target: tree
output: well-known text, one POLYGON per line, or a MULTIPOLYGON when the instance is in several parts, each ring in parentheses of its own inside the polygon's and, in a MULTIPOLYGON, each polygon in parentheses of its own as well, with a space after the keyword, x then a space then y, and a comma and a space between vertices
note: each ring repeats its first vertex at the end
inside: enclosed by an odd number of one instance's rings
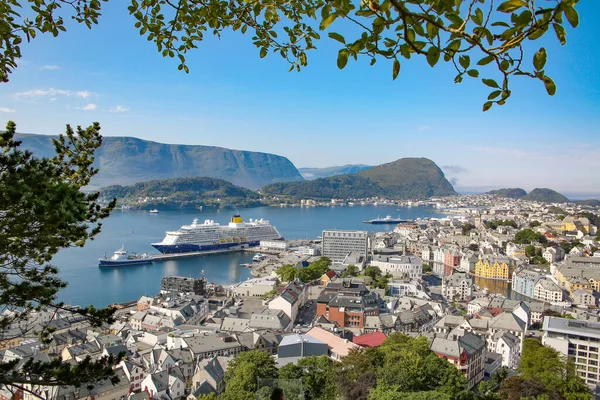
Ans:
POLYGON ((475 225, 469 223, 462 225, 462 235, 469 235, 472 230, 475 229, 475 225))
POLYGON ((332 400, 336 398, 336 391, 333 374, 334 363, 328 356, 312 356, 300 359, 297 365, 291 363, 286 365, 279 370, 279 379, 301 379, 304 388, 306 400, 332 400))
POLYGON ((530 228, 534 228, 542 225, 543 224, 539 221, 535 220, 530 223, 530 228))
MULTIPOLYGON (((454 81, 459 84, 465 78, 478 79, 486 72, 482 82, 492 90, 482 109, 487 111, 494 104, 503 105, 511 95, 509 80, 516 75, 540 80, 549 95, 555 95, 556 85, 544 71, 548 53, 543 47, 536 50, 522 44, 541 38, 552 28, 561 44, 566 44, 566 23, 575 28, 580 21, 575 7, 577 0, 561 0, 551 4, 536 5, 533 0, 508 0, 498 3, 470 0, 449 1, 445 0, 366 0, 359 3, 315 1, 282 2, 258 0, 225 2, 204 0, 131 0, 128 10, 140 35, 154 42, 162 56, 179 59, 179 70, 189 72, 185 57, 187 52, 197 47, 209 32, 218 37, 226 31, 249 32, 261 58, 271 53, 281 56, 290 66, 290 70, 299 70, 308 64, 308 52, 317 48, 315 42, 321 38, 320 31, 328 31, 327 37, 340 43, 336 65, 342 70, 350 59, 367 58, 372 66, 379 60, 390 61, 392 80, 400 73, 401 60, 421 55, 432 68, 441 60, 450 63, 456 73, 454 81), (494 80, 490 70, 501 79, 494 80), (345 36, 337 32, 349 32, 345 36)), ((54 0, 26 0, 24 11, 16 1, 2 2, 0 9, 1 22, 6 26, 0 32, 3 50, 0 60, 0 80, 7 81, 22 55, 21 46, 23 41, 30 41, 41 33, 50 33, 55 36, 66 30, 63 17, 70 17, 89 28, 99 22, 103 0, 54 0)))
POLYGON ((536 254, 536 247, 533 245, 527 245, 525 248, 525 252, 527 257, 534 257, 536 254))
MULTIPOLYGON (((67 125, 65 134, 54 140, 56 155, 51 158, 35 158, 31 152, 20 149, 20 142, 15 140, 16 124, 10 120, 5 131, 0 133, 0 224, 0 301, 1 307, 0 328, 3 333, 0 345, 18 337, 37 334, 45 344, 51 340, 52 328, 37 325, 37 313, 43 311, 54 313, 65 309, 64 304, 56 301, 57 293, 68 284, 58 278, 58 269, 50 264, 52 257, 61 249, 76 246, 83 246, 88 239, 92 239, 100 232, 102 219, 106 218, 115 204, 114 200, 106 206, 98 204, 98 193, 85 193, 81 190, 98 170, 92 167, 94 151, 101 145, 100 126, 97 122, 85 129, 79 127, 75 130, 67 125), (11 335, 11 327, 17 327, 18 333, 11 335)), ((104 379, 115 379, 112 367, 121 358, 112 356, 95 361, 88 359, 74 365, 55 359, 48 363, 28 361, 17 369, 18 360, 0 363, 0 383, 8 388, 27 390, 23 385, 44 386, 88 385, 104 379)), ((83 309, 69 309, 70 312, 85 315, 94 327, 112 321, 113 309, 98 310, 91 306, 83 309)))
POLYGON ((382 276, 382 273, 379 267, 373 266, 367 266, 364 271, 364 275, 373 279, 374 280, 382 276))
POLYGON ((357 266, 353 265, 349 265, 342 275, 342 277, 353 277, 358 276, 359 272, 359 270, 357 266))
POLYGON ((278 276, 280 277, 281 281, 285 282, 289 282, 294 280, 299 269, 294 267, 293 265, 284 265, 280 267, 275 271, 278 276))
POLYGON ((538 234, 530 229, 525 229, 520 231, 515 235, 514 242, 518 244, 531 244, 532 242, 547 243, 547 239, 542 235, 538 234))
POLYGON ((210 393, 208 394, 202 394, 197 397, 197 400, 218 400, 218 396, 214 393, 210 393))
POLYGON ((255 399, 256 395, 258 379, 275 379, 278 375, 274 357, 260 351, 255 350, 241 353, 232 360, 230 362, 225 376, 226 388, 223 399, 243 399, 250 398, 255 399))

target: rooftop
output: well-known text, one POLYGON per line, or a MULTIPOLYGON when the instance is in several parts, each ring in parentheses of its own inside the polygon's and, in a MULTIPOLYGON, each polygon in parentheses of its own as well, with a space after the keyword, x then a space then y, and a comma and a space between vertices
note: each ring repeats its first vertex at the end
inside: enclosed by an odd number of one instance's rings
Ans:
POLYGON ((543 330, 546 332, 563 333, 561 334, 583 336, 593 338, 600 339, 600 323, 580 320, 575 320, 556 317, 544 317, 543 330))

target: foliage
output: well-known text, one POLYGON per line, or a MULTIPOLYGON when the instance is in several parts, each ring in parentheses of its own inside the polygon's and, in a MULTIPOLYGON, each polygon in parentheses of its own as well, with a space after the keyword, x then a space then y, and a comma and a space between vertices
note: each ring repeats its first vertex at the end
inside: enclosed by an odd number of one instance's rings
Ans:
MULTIPOLYGON (((400 60, 420 56, 433 68, 440 60, 450 63, 456 73, 454 80, 458 84, 465 78, 479 79, 486 73, 481 82, 492 90, 483 107, 484 112, 494 104, 503 105, 511 95, 509 80, 516 75, 541 80, 548 94, 555 95, 556 85, 545 72, 547 53, 544 47, 531 50, 524 42, 537 40, 553 29, 561 45, 566 43, 566 22, 576 28, 580 21, 575 7, 577 0, 562 0, 553 4, 536 5, 532 0, 508 0, 498 3, 481 0, 424 0, 417 2, 409 0, 367 0, 359 3, 321 0, 285 2, 267 1, 222 2, 216 1, 163 0, 145 1, 131 0, 128 10, 141 36, 155 43, 163 57, 178 58, 179 70, 190 72, 184 55, 203 41, 207 33, 219 37, 226 31, 248 32, 262 59, 270 53, 280 55, 290 66, 290 70, 299 70, 308 64, 308 51, 316 49, 315 42, 321 38, 319 31, 329 30, 328 37, 339 43, 337 66, 342 70, 350 59, 366 58, 372 66, 380 59, 391 63, 391 77, 396 80, 401 68, 400 60), (492 79, 490 68, 500 79, 492 79), (353 32, 344 35, 337 32, 353 32)), ((51 33, 54 37, 66 30, 63 15, 89 27, 98 23, 103 1, 99 0, 59 1, 30 0, 24 3, 28 8, 19 13, 20 5, 15 1, 3 2, 0 11, 5 29, 1 30, 0 40, 4 45, 0 61, 0 80, 6 81, 21 57, 21 42, 32 40, 39 33, 51 33)))
POLYGON ((243 352, 230 361, 225 377, 226 389, 223 397, 219 398, 230 399, 256 398, 257 385, 258 379, 272 379, 277 378, 278 374, 274 358, 266 353, 261 351, 254 350, 254 351, 243 352))
POLYGON ((338 386, 344 399, 372 398, 393 399, 397 398, 391 392, 411 393, 408 398, 426 398, 425 393, 417 394, 421 392, 429 392, 430 398, 455 398, 466 390, 466 378, 449 362, 438 357, 429 350, 429 343, 426 338, 421 337, 414 339, 400 333, 393 333, 380 347, 354 350, 347 355, 337 367, 335 375, 338 386))
POLYGON ((479 252, 479 245, 475 243, 472 243, 468 245, 469 250, 476 252, 479 252))
POLYGON ((354 277, 358 276, 360 271, 359 270, 357 266, 353 265, 349 265, 344 272, 343 271, 342 277, 354 277))
MULTIPOLYGON (((14 140, 16 125, 11 120, 0 134, 0 224, 3 228, 0 234, 0 292, 2 343, 18 337, 37 334, 44 343, 48 343, 53 330, 46 326, 38 325, 35 313, 42 310, 53 312, 66 309, 63 304, 55 301, 58 291, 68 285, 58 277, 58 269, 50 264, 52 257, 61 249, 77 246, 82 247, 88 239, 92 239, 101 231, 100 221, 108 216, 115 203, 111 201, 105 208, 97 203, 98 193, 84 193, 80 189, 89 184, 91 177, 98 171, 92 167, 95 150, 101 145, 100 126, 97 122, 85 129, 78 126, 76 130, 67 125, 65 134, 54 141, 55 155, 51 158, 36 158, 28 151, 21 150, 19 141, 14 140)), ((121 357, 110 357, 95 361, 87 359, 75 366, 57 359, 47 363, 28 361, 17 370, 17 361, 0 362, 0 383, 17 389, 23 384, 40 385, 77 385, 88 384, 108 378, 115 379, 112 367, 121 357)), ((112 320, 113 309, 98 310, 91 306, 83 309, 68 309, 72 313, 83 314, 95 327, 112 320)))
POLYGON ((432 266, 427 263, 423 263, 422 268, 423 274, 429 274, 433 272, 432 266))
POLYGON ((393 198, 416 199, 425 199, 434 196, 442 196, 455 195, 456 193, 439 168, 433 161, 422 158, 403 158, 391 163, 381 165, 353 174, 336 176, 307 181, 295 182, 276 183, 266 186, 261 190, 263 194, 272 195, 282 195, 297 198, 310 198, 321 199, 342 198, 347 199, 380 196, 393 198))
POLYGON ((543 224, 539 221, 535 220, 530 222, 530 228, 533 228, 541 226, 543 224))
POLYGON ((304 282, 311 282, 320 278, 325 273, 328 271, 332 261, 326 257, 320 257, 318 260, 312 263, 306 268, 299 267, 297 268, 291 265, 285 265, 279 268, 275 271, 282 281, 288 282, 298 278, 304 282))
POLYGON ((364 271, 364 275, 369 277, 373 279, 374 280, 382 276, 382 273, 379 267, 370 265, 366 267, 364 271))
POLYGON ((527 193, 524 189, 520 188, 506 188, 502 189, 494 190, 488 192, 487 194, 492 195, 498 196, 499 197, 514 198, 516 199, 521 198, 527 195, 527 193))
POLYGON ((538 340, 531 338, 525 338, 522 355, 518 369, 522 376, 523 381, 514 380, 509 382, 508 378, 502 385, 501 393, 515 393, 518 388, 524 389, 528 386, 532 388, 542 388, 543 392, 539 393, 526 394, 528 396, 536 396, 544 393, 552 396, 557 393, 564 398, 592 399, 590 392, 583 380, 577 374, 573 364, 565 359, 562 355, 552 348, 542 345, 538 340))
POLYGON ((313 400, 317 399, 324 400, 334 400, 336 397, 336 391, 333 374, 334 362, 327 356, 323 355, 318 357, 314 356, 302 358, 298 361, 297 365, 291 363, 286 365, 279 370, 279 379, 301 379, 304 387, 306 400, 313 400))
POLYGON ((495 230, 500 226, 507 226, 515 228, 519 227, 518 226, 514 220, 488 220, 490 221, 485 221, 485 223, 486 227, 490 229, 495 230))
POLYGON ((202 394, 197 397, 197 400, 218 400, 218 396, 214 393, 210 393, 208 394, 202 394))
POLYGON ((587 218, 589 220, 590 224, 596 226, 596 227, 600 227, 600 215, 589 212, 579 213, 579 217, 587 218))
POLYGON ((513 241, 518 244, 531 244, 532 242, 536 242, 544 244, 547 243, 546 237, 537 233, 530 229, 525 229, 517 232, 513 241))
POLYGON ((120 203, 144 209, 152 209, 158 207, 162 209, 196 209, 200 207, 207 208, 221 208, 225 206, 247 207, 264 205, 260 202, 260 195, 251 190, 236 186, 222 179, 199 177, 191 178, 175 178, 154 180, 146 182, 142 182, 129 186, 111 186, 100 189, 101 196, 107 198, 117 198, 120 203), (140 204, 139 199, 149 199, 140 204))
POLYGON ((467 223, 462 226, 462 235, 469 235, 471 231, 471 230, 475 229, 475 225, 468 223, 467 223))
POLYGON ((503 381, 507 378, 508 374, 508 369, 504 367, 501 367, 491 376, 489 380, 480 382, 478 386, 478 392, 483 395, 487 395, 494 392, 498 390, 503 381))

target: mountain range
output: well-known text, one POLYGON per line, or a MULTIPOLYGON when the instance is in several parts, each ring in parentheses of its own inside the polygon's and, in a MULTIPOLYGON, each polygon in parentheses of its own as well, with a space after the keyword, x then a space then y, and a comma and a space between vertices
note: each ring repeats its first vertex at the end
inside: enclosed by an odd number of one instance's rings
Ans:
POLYGON ((309 180, 347 174, 351 174, 355 173, 372 168, 372 166, 361 164, 348 164, 350 165, 338 166, 327 167, 321 168, 298 168, 299 173, 300 172, 304 179, 309 180))
POLYGON ((527 200, 528 201, 534 201, 550 203, 564 203, 569 202, 569 199, 565 196, 551 189, 545 188, 537 188, 528 193, 523 188, 505 188, 487 192, 487 194, 510 198, 527 200))
MULTIPOLYGON (((303 180, 302 176, 291 162, 285 157, 267 153, 236 150, 210 146, 190 145, 164 144, 131 137, 113 137, 105 136, 102 145, 96 152, 96 159, 94 166, 100 170, 89 185, 91 189, 112 185, 124 185, 164 178, 185 177, 209 177, 223 179, 236 185, 251 189, 256 189, 275 182, 303 180)), ((19 134, 15 138, 22 141, 22 146, 41 158, 54 156, 53 135, 19 134)))
POLYGON ((431 160, 424 158, 403 158, 393 162, 373 167, 356 173, 339 175, 307 181, 277 183, 265 186, 261 191, 264 195, 279 195, 297 198, 344 198, 389 197, 403 199, 422 199, 437 196, 447 196, 457 194, 451 184, 445 177, 441 169, 431 160))

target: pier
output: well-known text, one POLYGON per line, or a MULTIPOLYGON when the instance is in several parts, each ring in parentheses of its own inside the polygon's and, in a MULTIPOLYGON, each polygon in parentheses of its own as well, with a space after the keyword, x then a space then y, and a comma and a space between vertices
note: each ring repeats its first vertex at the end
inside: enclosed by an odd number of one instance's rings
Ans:
POLYGON ((161 261, 175 259, 193 257, 197 257, 207 255, 228 253, 246 250, 241 248, 230 248, 228 249, 212 250, 197 252, 172 253, 166 254, 161 254, 152 256, 152 261, 161 261))

